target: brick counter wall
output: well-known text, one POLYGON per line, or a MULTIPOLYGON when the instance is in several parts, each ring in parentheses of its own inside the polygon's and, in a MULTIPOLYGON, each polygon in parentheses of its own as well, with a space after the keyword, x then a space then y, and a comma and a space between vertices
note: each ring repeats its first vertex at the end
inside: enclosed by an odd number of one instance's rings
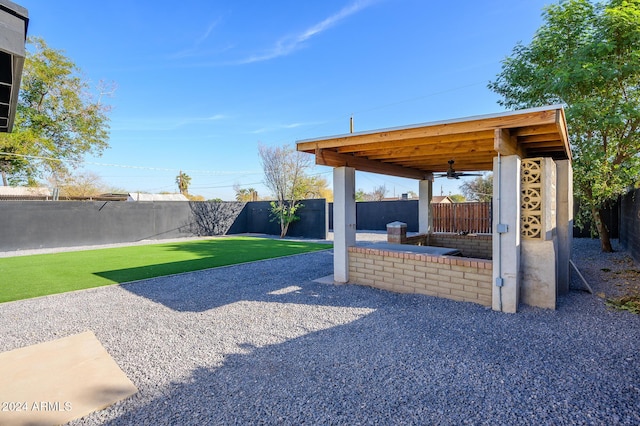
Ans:
POLYGON ((349 247, 349 272, 350 282, 396 292, 409 293, 417 293, 460 301, 472 302, 491 307, 492 299, 492 260, 419 254, 359 247, 349 247))
POLYGON ((421 234, 404 238, 401 243, 403 244, 424 245, 439 247, 446 247, 459 249, 464 257, 478 258, 483 259, 492 259, 492 235, 488 234, 477 234, 461 235, 449 233, 433 233, 429 234, 421 234))
POLYGON ((481 234, 461 235, 446 233, 433 233, 428 235, 427 244, 431 246, 448 247, 456 248, 461 251, 463 256, 468 257, 486 259, 492 259, 492 235, 488 234, 481 234))

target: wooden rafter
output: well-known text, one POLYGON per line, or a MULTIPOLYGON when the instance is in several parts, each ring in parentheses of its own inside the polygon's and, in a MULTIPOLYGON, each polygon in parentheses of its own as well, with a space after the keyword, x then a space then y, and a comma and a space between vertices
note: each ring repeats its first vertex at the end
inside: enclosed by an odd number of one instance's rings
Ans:
POLYGON ((370 159, 393 159, 397 158, 410 157, 446 155, 451 155, 489 150, 493 150, 493 140, 475 140, 466 142, 444 143, 437 145, 406 147, 394 149, 390 149, 371 151, 359 151, 354 155, 365 156, 370 159))
POLYGON ((316 152, 316 164, 321 165, 325 165, 335 167, 352 167, 358 170, 368 172, 388 175, 422 180, 434 178, 432 174, 421 170, 373 161, 363 158, 345 154, 339 154, 334 151, 318 149, 316 152))
POLYGON ((341 146, 336 148, 336 152, 347 153, 384 150, 402 148, 417 147, 424 147, 458 142, 463 143, 467 141, 482 140, 493 140, 493 131, 483 131, 479 132, 472 132, 468 133, 409 139, 395 141, 379 142, 374 142, 367 144, 356 144, 348 146, 341 146))

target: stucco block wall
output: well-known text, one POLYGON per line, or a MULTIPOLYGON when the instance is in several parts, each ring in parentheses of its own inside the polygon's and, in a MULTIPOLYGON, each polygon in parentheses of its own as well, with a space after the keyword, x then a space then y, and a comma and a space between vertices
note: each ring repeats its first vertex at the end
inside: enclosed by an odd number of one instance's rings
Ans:
POLYGON ((520 294, 520 301, 526 305, 550 309, 555 309, 557 300, 556 277, 556 240, 547 241, 525 240, 523 238, 521 248, 521 260, 522 286, 520 294))
POLYGON ((359 247, 349 247, 349 277, 351 283, 370 286, 391 291, 405 293, 417 293, 460 301, 472 302, 491 307, 492 299, 492 260, 418 254, 359 247))
POLYGON ((621 215, 620 228, 620 243, 628 250, 635 261, 640 265, 640 188, 627 193, 626 195, 622 197, 620 211, 621 215))
MULTIPOLYGON (((30 249, 130 242, 148 239, 157 240, 196 236, 234 234, 250 232, 279 235, 279 223, 271 221, 270 206, 268 201, 243 203, 235 202, 188 202, 172 201, 150 202, 88 201, 0 201, 0 215, 3 219, 3 228, 0 232, 0 251, 10 251, 30 249)), ((288 235, 310 238, 326 238, 326 200, 303 200, 304 207, 298 211, 300 220, 291 224, 288 235)))

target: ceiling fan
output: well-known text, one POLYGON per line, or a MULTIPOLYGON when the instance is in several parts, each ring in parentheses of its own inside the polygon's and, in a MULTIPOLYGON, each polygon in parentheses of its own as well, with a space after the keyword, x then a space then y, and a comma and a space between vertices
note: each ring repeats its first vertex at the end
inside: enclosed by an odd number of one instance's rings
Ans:
POLYGON ((449 179, 458 179, 462 176, 482 176, 482 174, 478 173, 472 173, 456 172, 454 168, 453 169, 454 162, 453 158, 452 159, 448 161, 449 167, 446 173, 444 173, 436 174, 435 177, 446 177, 449 179))

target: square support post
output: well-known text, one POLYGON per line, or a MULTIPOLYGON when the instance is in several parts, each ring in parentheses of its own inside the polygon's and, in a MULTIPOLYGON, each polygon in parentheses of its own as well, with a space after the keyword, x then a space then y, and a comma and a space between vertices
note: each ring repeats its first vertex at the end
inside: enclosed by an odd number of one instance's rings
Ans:
POLYGON ((493 211, 493 279, 492 306, 494 310, 511 313, 517 312, 518 303, 520 295, 520 262, 521 214, 521 164, 520 157, 516 155, 494 157, 493 168, 494 172, 493 185, 494 206, 493 211))
POLYGON ((339 283, 347 283, 349 280, 349 264, 348 247, 355 246, 356 240, 356 213, 355 190, 355 169, 348 167, 337 167, 333 169, 334 203, 333 205, 334 213, 334 282, 339 283))
POLYGON ((556 185, 557 207, 557 236, 558 250, 557 269, 558 267, 557 287, 558 295, 560 295, 568 293, 570 284, 570 264, 573 235, 573 176, 572 165, 569 160, 556 161, 556 175, 557 181, 556 185))
POLYGON ((424 234, 431 233, 433 226, 433 219, 431 203, 433 194, 432 184, 433 185, 432 180, 421 180, 419 183, 419 233, 424 234))

